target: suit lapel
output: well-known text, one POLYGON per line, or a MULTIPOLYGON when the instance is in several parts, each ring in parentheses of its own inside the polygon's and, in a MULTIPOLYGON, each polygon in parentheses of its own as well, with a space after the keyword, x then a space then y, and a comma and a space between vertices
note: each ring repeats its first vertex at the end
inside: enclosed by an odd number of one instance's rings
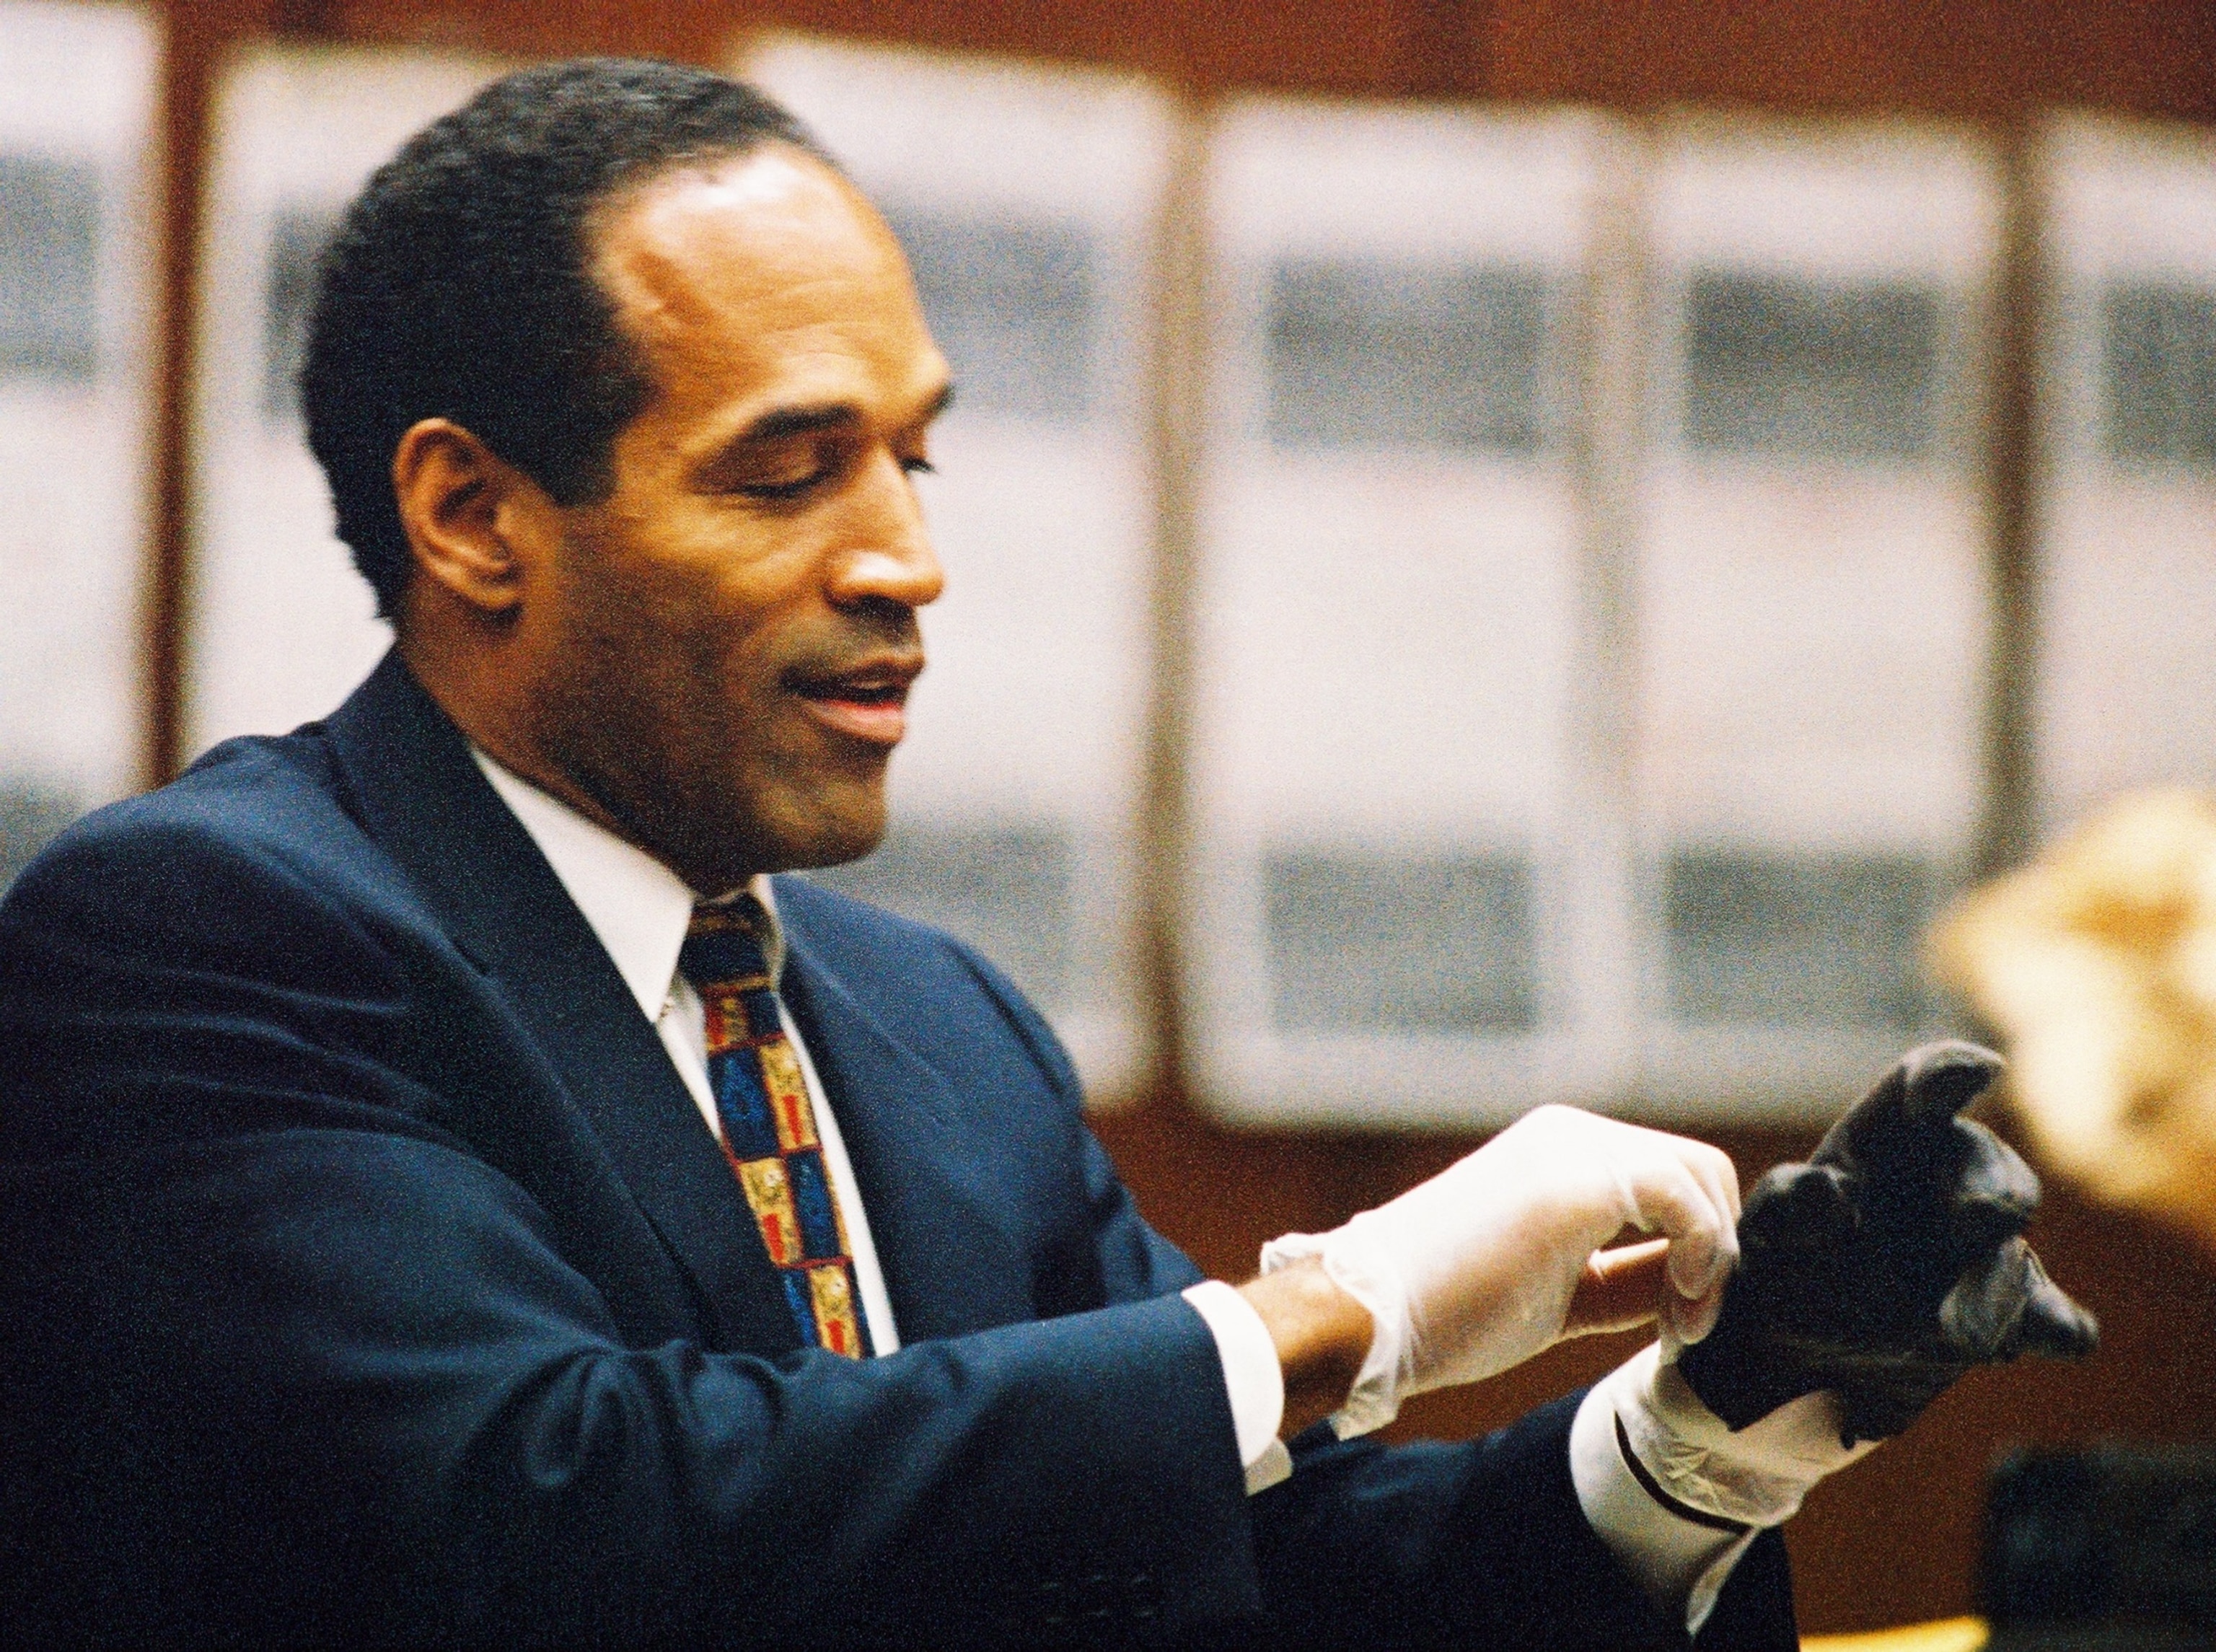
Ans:
POLYGON ((1012 1192, 997 1174, 991 1141, 978 1141, 938 1071, 906 1049, 816 953, 804 928, 788 922, 784 992, 822 1081, 856 1174, 903 1342, 959 1335, 1036 1316, 1026 1248, 998 1213, 1009 1207, 1012 1192))
POLYGON ((454 941, 497 986, 551 1063, 635 1200, 696 1284, 711 1316, 717 1346, 773 1353, 797 1346, 797 1331, 735 1178, 660 1042, 598 939, 533 841, 477 770, 462 736, 391 653, 326 726, 372 833, 437 910, 454 941))

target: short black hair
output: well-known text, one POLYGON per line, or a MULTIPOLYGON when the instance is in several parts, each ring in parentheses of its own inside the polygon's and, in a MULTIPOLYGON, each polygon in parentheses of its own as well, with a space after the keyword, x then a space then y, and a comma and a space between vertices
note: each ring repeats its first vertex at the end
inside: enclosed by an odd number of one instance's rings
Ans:
POLYGON ((649 60, 594 59, 537 65, 498 80, 411 139, 350 204, 320 262, 300 380, 308 441, 329 482, 338 533, 376 593, 379 613, 396 615, 413 562, 394 499, 391 467, 399 438, 419 420, 445 416, 467 428, 567 506, 606 496, 610 445, 649 393, 643 364, 618 328, 613 302, 588 271, 588 230, 595 209, 617 191, 670 168, 744 153, 766 144, 787 144, 831 164, 828 156, 792 115, 756 90, 703 70, 649 60))

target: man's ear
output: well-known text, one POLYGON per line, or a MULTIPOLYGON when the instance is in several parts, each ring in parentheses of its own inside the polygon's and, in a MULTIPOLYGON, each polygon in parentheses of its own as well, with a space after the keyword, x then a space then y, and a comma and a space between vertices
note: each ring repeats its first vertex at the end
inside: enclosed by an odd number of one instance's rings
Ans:
POLYGON ((553 502, 533 481, 498 457, 477 435, 450 420, 432 417, 409 427, 396 447, 392 471, 397 507, 420 574, 486 620, 511 620, 523 602, 527 578, 543 540, 556 532, 553 502))

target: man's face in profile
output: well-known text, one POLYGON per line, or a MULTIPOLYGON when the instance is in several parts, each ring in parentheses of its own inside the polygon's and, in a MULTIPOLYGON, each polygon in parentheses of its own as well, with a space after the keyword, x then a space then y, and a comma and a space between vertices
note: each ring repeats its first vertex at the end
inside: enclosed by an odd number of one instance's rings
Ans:
POLYGON ((939 595, 942 576, 926 535, 911 473, 926 466, 927 429, 947 398, 947 367, 927 334, 904 260, 885 225, 845 180, 809 157, 774 146, 737 159, 666 173, 606 204, 594 227, 594 269, 651 382, 649 401, 612 444, 609 497, 568 510, 538 623, 532 717, 539 748, 625 829, 711 895, 759 871, 834 863, 867 852, 883 835, 887 762, 904 729, 905 694, 924 661, 915 610, 939 595))

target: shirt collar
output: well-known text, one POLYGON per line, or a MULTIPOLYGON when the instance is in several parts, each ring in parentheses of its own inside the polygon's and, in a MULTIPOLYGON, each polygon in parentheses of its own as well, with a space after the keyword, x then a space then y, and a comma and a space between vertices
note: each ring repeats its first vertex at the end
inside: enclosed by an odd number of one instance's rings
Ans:
MULTIPOLYGON (((700 897, 665 865, 507 769, 472 744, 470 754, 488 781, 530 835, 592 928, 648 1020, 659 1020, 668 997, 692 912, 700 897)), ((769 878, 757 875, 745 887, 761 904, 768 920, 764 947, 773 983, 781 978, 785 946, 769 878)))

